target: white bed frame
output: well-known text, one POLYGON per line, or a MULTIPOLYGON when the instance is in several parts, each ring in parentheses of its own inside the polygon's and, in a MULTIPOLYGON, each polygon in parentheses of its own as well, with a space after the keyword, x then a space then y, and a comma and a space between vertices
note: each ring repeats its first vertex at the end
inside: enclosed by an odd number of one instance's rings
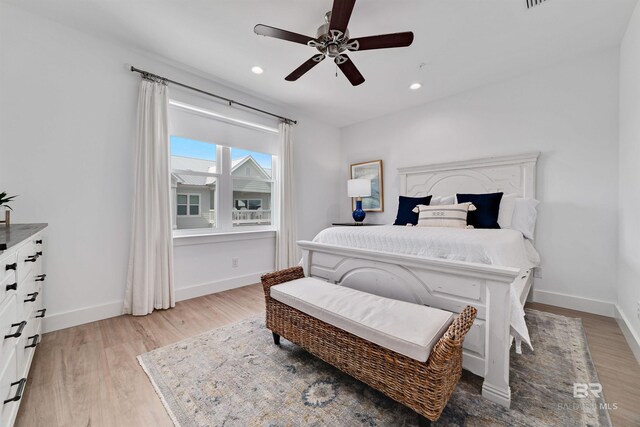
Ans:
MULTIPOLYGON (((482 396, 509 408, 511 397, 509 382, 510 323, 511 309, 510 291, 513 286, 524 305, 532 284, 532 271, 440 259, 432 259, 317 243, 309 241, 298 241, 303 253, 303 265, 306 275, 321 278, 337 284, 387 297, 436 307, 457 313, 469 304, 478 309, 477 319, 465 339, 463 367, 475 374, 484 377, 482 396)), ((506 194, 515 193, 522 197, 535 197, 536 165, 539 153, 524 154, 403 168, 398 169, 401 195, 414 196, 445 196, 457 193, 481 193, 502 191, 506 194)))

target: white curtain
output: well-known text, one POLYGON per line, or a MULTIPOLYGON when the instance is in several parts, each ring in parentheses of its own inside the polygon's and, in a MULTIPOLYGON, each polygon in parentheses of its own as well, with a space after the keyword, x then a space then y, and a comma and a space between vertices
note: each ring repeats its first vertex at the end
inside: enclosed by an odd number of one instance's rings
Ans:
POLYGON ((133 204, 133 214, 128 273, 124 305, 124 314, 143 315, 151 313, 155 309, 166 309, 175 306, 173 279, 172 225, 171 218, 169 159, 168 105, 169 100, 168 89, 164 82, 142 79, 138 99, 135 171, 135 186, 133 204))
POLYGON ((276 243, 276 269, 279 270, 297 265, 297 256, 296 233, 297 227, 296 220, 294 178, 294 165, 292 131, 292 127, 289 123, 281 122, 279 126, 280 138, 280 164, 278 181, 279 189, 279 222, 276 243))

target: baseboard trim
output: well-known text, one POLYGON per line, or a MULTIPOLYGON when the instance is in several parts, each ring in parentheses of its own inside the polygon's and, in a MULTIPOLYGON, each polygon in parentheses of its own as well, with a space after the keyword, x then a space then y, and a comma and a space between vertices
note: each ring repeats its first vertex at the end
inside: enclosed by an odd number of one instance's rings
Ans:
POLYGON ((260 282, 260 276, 268 272, 264 272, 252 273, 247 275, 200 284, 178 289, 175 290, 176 301, 182 301, 210 294, 237 288, 260 282))
POLYGON ((50 314, 47 313, 44 319, 42 328, 44 333, 51 332, 96 321, 118 316, 122 314, 123 308, 123 301, 114 301, 108 303, 87 307, 80 309, 65 312, 50 314))
POLYGON ((616 307, 614 302, 605 301, 581 297, 554 292, 534 289, 532 292, 532 301, 535 302, 561 307, 609 317, 615 317, 616 307))
POLYGON ((618 324, 631 350, 640 365, 640 337, 629 327, 630 323, 624 312, 621 311, 619 306, 617 304, 615 307, 615 317, 618 324))
MULTIPOLYGON (((51 314, 47 314, 43 322, 43 333, 51 332, 122 315, 123 307, 123 301, 115 301, 107 303, 65 312, 51 314)), ((256 283, 260 281, 260 276, 267 272, 259 272, 242 276, 205 283, 175 290, 176 301, 183 301, 201 296, 241 287, 256 283)))

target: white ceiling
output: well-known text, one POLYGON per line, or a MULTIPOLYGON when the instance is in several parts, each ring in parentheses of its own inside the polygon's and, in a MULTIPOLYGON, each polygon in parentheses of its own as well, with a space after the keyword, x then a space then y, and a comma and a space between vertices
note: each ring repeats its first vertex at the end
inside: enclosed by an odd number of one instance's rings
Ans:
POLYGON ((258 96, 292 105, 340 127, 400 110, 472 88, 508 78, 561 61, 565 58, 619 44, 637 0, 548 0, 539 6, 527 10, 524 0, 358 0, 348 27, 352 37, 411 30, 415 35, 413 46, 406 48, 350 53, 351 57, 367 81, 360 86, 352 87, 330 60, 325 60, 296 82, 285 82, 284 77, 315 53, 314 49, 301 45, 254 35, 254 24, 261 23, 312 36, 330 8, 333 0, 10 0, 13 4, 80 30, 117 40, 194 68, 258 96), (407 86, 416 80, 424 85, 420 91, 410 91, 407 86), (249 69, 258 64, 266 71, 261 75, 253 75, 249 69))

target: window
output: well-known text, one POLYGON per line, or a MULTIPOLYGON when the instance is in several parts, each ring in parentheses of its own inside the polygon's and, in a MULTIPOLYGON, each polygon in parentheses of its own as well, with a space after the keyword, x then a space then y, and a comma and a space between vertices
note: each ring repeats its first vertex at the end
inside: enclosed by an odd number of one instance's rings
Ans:
POLYGON ((273 167, 273 156, 263 153, 235 148, 231 148, 231 155, 232 161, 231 176, 233 184, 233 200, 232 227, 244 227, 267 226, 272 224, 272 211, 273 167))
POLYGON ((170 140, 171 146, 171 177, 172 199, 174 203, 173 229, 188 229, 217 228, 216 205, 218 177, 217 146, 214 144, 175 136, 171 136, 170 140))
POLYGON ((177 194, 177 216, 200 216, 200 194, 177 194))
POLYGON ((234 204, 234 208, 237 210, 247 209, 250 210, 257 210, 262 208, 262 200, 260 199, 245 199, 243 200, 235 199, 234 204))
POLYGON ((274 223, 272 208, 274 183, 273 174, 274 156, 270 154, 230 147, 172 135, 170 139, 171 145, 171 179, 173 208, 173 227, 177 230, 211 229, 217 231, 238 231, 243 228, 258 229, 271 229, 274 223))

